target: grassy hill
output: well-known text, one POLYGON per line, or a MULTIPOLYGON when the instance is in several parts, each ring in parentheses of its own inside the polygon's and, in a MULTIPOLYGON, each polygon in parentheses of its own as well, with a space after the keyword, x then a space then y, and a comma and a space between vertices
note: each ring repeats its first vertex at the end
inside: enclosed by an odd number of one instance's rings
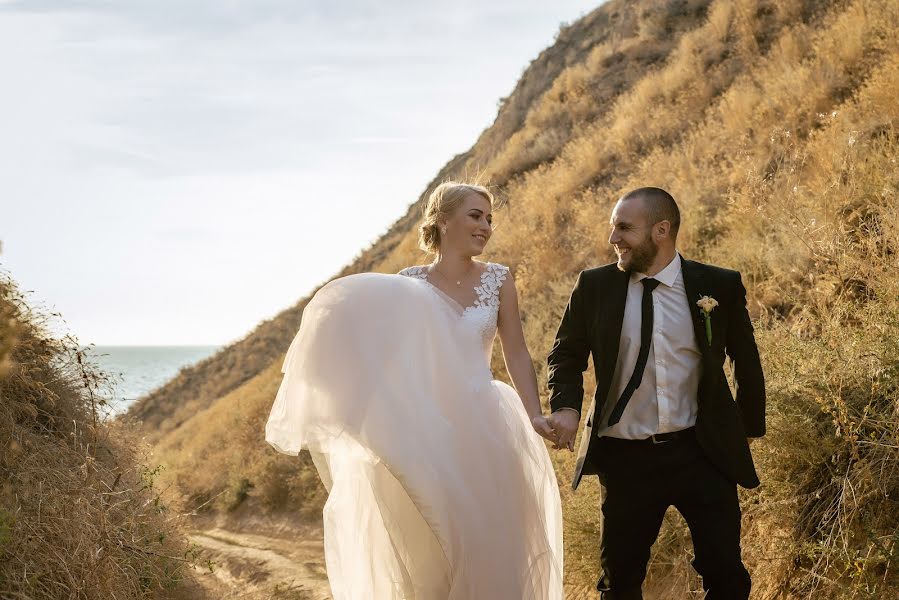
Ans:
POLYGON ((206 598, 191 567, 200 560, 196 550, 181 534, 181 519, 167 509, 154 482, 158 470, 150 466, 133 433, 119 423, 104 422, 100 390, 111 383, 88 362, 74 339, 50 337, 46 326, 53 316, 32 308, 6 273, 0 273, 0 598, 92 600, 102 598, 206 598))
MULTIPOLYGON (((621 192, 644 184, 668 188, 682 205, 681 250, 689 257, 742 271, 769 384, 769 435, 753 445, 764 486, 743 494, 745 556, 756 578, 754 598, 898 598, 896 560, 899 525, 899 254, 899 4, 893 0, 749 0, 611 1, 560 31, 555 44, 533 61, 499 109, 496 120, 467 152, 453 158, 433 180, 480 173, 509 204, 496 217, 498 226, 485 257, 512 266, 520 293, 526 335, 543 382, 547 351, 578 270, 612 260, 607 240, 609 210, 621 192)), ((280 379, 279 365, 302 316, 303 301, 265 323, 239 342, 183 374, 133 407, 172 481, 188 503, 224 513, 242 505, 315 517, 323 496, 308 462, 279 456, 264 445, 262 428, 280 379)), ((575 495, 564 489, 567 581, 572 591, 589 589, 597 574, 598 486, 591 479, 575 495)), ((671 513, 653 558, 649 585, 661 598, 697 597, 698 583, 689 568, 689 535, 681 519, 671 513)), ((415 227, 427 188, 388 232, 337 275, 369 270, 391 272, 425 259, 417 248, 415 227)), ((573 466, 570 454, 555 456, 560 479, 567 482, 573 466)), ((505 377, 500 361, 494 361, 498 376, 505 377)))

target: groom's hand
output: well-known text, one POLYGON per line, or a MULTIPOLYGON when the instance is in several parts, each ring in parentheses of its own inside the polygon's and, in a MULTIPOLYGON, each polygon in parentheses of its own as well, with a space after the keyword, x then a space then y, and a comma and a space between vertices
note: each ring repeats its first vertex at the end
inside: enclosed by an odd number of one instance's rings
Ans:
POLYGON ((558 438, 554 449, 566 448, 570 451, 574 452, 574 442, 577 432, 580 416, 577 411, 568 409, 561 409, 554 412, 550 415, 549 419, 558 438))

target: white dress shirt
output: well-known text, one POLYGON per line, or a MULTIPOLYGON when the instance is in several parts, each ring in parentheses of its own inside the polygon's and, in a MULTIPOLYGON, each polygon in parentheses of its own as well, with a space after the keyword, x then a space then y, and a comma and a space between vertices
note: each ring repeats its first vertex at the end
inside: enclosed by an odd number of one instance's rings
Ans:
POLYGON ((684 286, 680 255, 676 254, 674 259, 653 278, 661 282, 652 293, 654 323, 648 359, 641 383, 628 402, 619 422, 609 428, 607 424, 609 416, 631 377, 639 354, 641 338, 641 309, 643 285, 640 281, 648 276, 641 273, 632 273, 629 281, 617 361, 609 392, 599 424, 598 435, 628 439, 644 439, 654 434, 678 431, 695 425, 697 413, 697 395, 701 372, 701 354, 696 341, 691 311, 684 286))

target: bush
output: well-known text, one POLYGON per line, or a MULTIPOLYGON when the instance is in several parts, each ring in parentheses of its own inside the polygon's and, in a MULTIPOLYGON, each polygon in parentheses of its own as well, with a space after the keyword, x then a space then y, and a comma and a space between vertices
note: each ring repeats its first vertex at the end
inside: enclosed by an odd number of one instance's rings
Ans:
POLYGON ((103 420, 103 402, 98 391, 110 382, 88 362, 73 338, 52 339, 44 327, 53 316, 32 311, 7 275, 0 276, 0 478, 0 598, 55 598, 78 599, 155 597, 178 594, 193 587, 189 568, 197 555, 179 534, 177 517, 169 514, 153 484, 157 470, 150 469, 136 438, 118 424, 110 424, 103 420))

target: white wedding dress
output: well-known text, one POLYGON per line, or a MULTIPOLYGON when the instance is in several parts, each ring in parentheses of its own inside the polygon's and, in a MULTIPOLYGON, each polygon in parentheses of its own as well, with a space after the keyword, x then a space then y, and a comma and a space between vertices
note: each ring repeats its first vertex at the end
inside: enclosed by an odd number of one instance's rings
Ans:
POLYGON ((491 378, 490 355, 496 332, 500 290, 509 269, 489 262, 477 289, 477 305, 465 308, 428 282, 423 267, 407 268, 398 275, 362 274, 336 279, 320 289, 304 310, 302 324, 283 365, 284 376, 266 427, 266 439, 279 451, 294 455, 307 447, 329 493, 324 512, 326 566, 334 600, 557 600, 562 598, 562 514, 554 470, 542 438, 533 430, 520 399, 512 387, 491 378))

